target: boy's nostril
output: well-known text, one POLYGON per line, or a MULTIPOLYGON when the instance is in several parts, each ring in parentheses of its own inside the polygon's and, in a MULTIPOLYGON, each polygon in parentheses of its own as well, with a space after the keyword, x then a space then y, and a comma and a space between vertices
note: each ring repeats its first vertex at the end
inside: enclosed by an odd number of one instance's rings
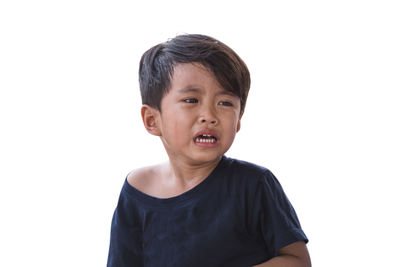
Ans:
MULTIPOLYGON (((202 119, 201 122, 201 123, 205 123, 208 121, 206 119, 202 119)), ((210 123, 212 124, 216 124, 216 120, 211 120, 210 123)))

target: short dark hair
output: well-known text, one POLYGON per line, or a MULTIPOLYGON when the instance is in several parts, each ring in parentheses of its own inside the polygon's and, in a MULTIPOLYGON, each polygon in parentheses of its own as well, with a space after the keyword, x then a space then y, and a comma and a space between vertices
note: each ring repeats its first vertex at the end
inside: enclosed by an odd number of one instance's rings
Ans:
POLYGON ((168 92, 175 65, 182 63, 199 63, 212 72, 221 86, 240 98, 241 110, 241 114, 243 113, 250 85, 250 73, 245 63, 233 50, 223 43, 209 36, 197 34, 183 34, 151 48, 143 54, 140 62, 139 71, 139 79, 142 102, 161 111, 161 101, 163 96, 168 92))

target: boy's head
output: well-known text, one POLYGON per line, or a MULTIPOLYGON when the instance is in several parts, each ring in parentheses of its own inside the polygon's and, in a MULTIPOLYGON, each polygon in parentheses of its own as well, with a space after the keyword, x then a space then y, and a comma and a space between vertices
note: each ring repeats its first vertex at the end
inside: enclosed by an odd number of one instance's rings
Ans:
POLYGON ((243 114, 250 85, 250 75, 247 66, 239 56, 230 48, 221 42, 209 36, 194 34, 187 34, 185 35, 180 35, 166 42, 156 45, 144 53, 140 61, 139 76, 142 103, 148 105, 161 111, 161 101, 163 97, 169 90, 175 66, 182 63, 198 63, 202 65, 210 71, 221 86, 228 91, 240 98, 240 113, 243 114))

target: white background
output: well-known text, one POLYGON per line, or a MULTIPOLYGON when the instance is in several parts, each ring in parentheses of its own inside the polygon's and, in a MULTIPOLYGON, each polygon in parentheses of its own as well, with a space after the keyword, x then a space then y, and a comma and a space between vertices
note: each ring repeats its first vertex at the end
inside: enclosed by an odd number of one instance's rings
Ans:
POLYGON ((252 75, 252 85, 240 132, 228 155, 260 164, 270 168, 280 180, 295 208, 310 240, 308 245, 314 266, 398 266, 399 214, 400 143, 399 108, 400 70, 400 10, 397 1, 247 1, 90 1, 5 1, 0 3, 0 228, 0 266, 106 266, 111 218, 125 177, 130 170, 167 159, 161 142, 144 131, 139 114, 141 103, 137 79, 138 63, 143 52, 152 46, 182 33, 200 33, 210 35, 231 46, 247 63, 252 75))

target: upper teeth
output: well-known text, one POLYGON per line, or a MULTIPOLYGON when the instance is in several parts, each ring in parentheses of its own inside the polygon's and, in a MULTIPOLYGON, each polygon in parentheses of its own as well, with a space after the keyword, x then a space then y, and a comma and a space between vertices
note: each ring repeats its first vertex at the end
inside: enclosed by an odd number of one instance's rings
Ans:
POLYGON ((214 143, 216 142, 216 138, 211 135, 207 134, 204 134, 200 136, 205 137, 205 138, 198 137, 194 140, 197 142, 206 143, 214 143), (214 137, 212 138, 209 137, 214 137))

